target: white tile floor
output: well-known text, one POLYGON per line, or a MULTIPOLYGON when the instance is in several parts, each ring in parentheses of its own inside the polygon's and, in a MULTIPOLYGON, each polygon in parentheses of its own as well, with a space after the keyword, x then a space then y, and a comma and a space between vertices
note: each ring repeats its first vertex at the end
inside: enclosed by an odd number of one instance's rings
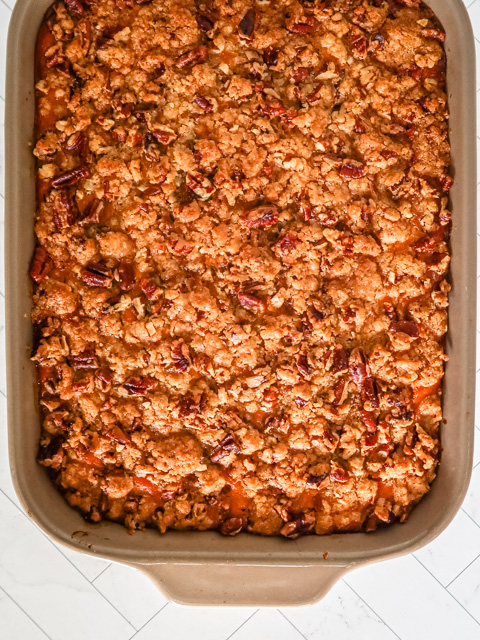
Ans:
MULTIPOLYGON (((321 603, 297 609, 266 610, 246 609, 185 609, 166 601, 144 576, 132 570, 59 548, 33 525, 18 506, 8 471, 5 414, 6 409, 3 332, 4 301, 3 272, 0 267, 0 639, 5 640, 97 640, 126 640, 134 637, 138 640, 189 639, 195 637, 207 640, 281 640, 322 639, 415 640, 422 638, 476 640, 480 639, 480 429, 477 429, 476 465, 468 495, 460 512, 447 531, 426 548, 412 555, 356 571, 336 585, 321 603)), ((0 130, 3 134, 5 59, 6 32, 15 0, 0 0, 0 130)), ((480 90, 480 0, 465 0, 474 25, 477 41, 477 86, 480 90)), ((3 191, 3 152, 0 156, 0 237, 3 237, 4 206, 3 191)), ((0 241, 0 259, 3 264, 3 243, 0 241)), ((480 428, 480 414, 475 422, 480 428)))

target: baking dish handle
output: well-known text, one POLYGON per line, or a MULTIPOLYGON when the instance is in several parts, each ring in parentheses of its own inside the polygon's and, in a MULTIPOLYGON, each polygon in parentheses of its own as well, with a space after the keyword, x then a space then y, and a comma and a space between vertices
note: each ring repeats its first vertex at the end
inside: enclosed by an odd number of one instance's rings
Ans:
POLYGON ((353 567, 324 565, 316 566, 288 567, 248 565, 237 566, 214 564, 193 565, 175 564, 163 564, 141 565, 133 565, 148 576, 168 599, 184 605, 219 606, 223 605, 238 606, 291 606, 314 603, 323 598, 338 580, 353 567))

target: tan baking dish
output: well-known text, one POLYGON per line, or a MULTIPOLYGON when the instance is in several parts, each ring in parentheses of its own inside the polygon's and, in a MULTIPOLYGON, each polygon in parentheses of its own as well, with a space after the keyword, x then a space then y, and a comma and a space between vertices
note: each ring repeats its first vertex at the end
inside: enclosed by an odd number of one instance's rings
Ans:
POLYGON ((34 44, 42 16, 52 0, 17 0, 10 25, 7 60, 6 148, 6 337, 7 343, 9 446, 11 469, 17 494, 29 516, 54 540, 78 551, 136 567, 151 577, 168 598, 185 604, 218 605, 299 605, 319 600, 341 576, 355 567, 409 553, 430 542, 449 524, 462 503, 470 479, 474 433, 476 304, 476 163, 474 39, 468 16, 462 0, 430 0, 430 4, 447 31, 448 81, 451 116, 451 139, 455 185, 451 193, 453 215, 450 326, 448 337, 449 360, 444 386, 444 413, 446 420, 442 431, 443 453, 437 481, 405 525, 395 525, 369 534, 361 533, 305 538, 294 541, 243 534, 231 539, 214 533, 170 532, 163 536, 152 530, 130 536, 123 527, 111 523, 89 524, 63 500, 35 459, 40 422, 35 401, 34 369, 30 362, 31 328, 29 317, 31 288, 27 273, 33 247, 34 163, 31 151, 34 111, 34 44))

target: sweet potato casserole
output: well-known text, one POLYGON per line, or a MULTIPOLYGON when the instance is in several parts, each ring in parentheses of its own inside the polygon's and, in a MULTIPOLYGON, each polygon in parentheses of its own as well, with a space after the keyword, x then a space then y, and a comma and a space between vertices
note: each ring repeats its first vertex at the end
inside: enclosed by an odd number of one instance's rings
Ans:
POLYGON ((34 346, 43 423, 38 457, 68 501, 94 523, 109 518, 129 528, 216 529, 229 536, 243 531, 294 538, 302 534, 376 529, 379 524, 405 520, 434 480, 439 454, 440 399, 447 314, 450 164, 445 79, 444 33, 431 10, 417 0, 199 0, 63 0, 48 10, 39 33, 36 64, 37 247, 32 261, 34 346))

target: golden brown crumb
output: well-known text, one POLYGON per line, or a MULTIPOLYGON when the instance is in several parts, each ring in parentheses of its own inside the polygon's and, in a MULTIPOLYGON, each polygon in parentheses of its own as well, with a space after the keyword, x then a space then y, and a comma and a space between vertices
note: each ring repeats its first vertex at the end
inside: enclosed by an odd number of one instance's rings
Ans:
POLYGON ((104 517, 121 522, 128 528, 218 529, 227 536, 243 531, 294 538, 302 534, 375 529, 380 524, 404 520, 434 479, 439 452, 440 399, 446 325, 450 178, 443 32, 430 9, 416 0, 358 0, 253 2, 242 0, 64 0, 48 10, 37 42, 37 123, 35 153, 38 162, 36 231, 38 243, 30 271, 35 283, 32 316, 43 425, 39 457, 69 502, 95 523, 104 517))

